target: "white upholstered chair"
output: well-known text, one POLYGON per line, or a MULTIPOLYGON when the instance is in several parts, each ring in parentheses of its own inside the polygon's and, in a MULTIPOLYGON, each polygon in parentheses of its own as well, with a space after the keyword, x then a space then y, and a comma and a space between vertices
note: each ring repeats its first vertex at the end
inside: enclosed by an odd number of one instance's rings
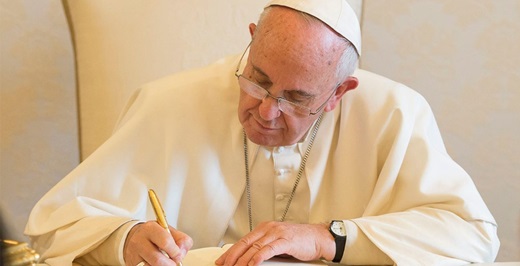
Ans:
POLYGON ((163 76, 192 67, 202 66, 226 55, 241 52, 249 41, 248 24, 256 21, 265 1, 253 1, 245 3, 238 0, 224 0, 212 1, 208 0, 188 1, 161 0, 155 1, 134 0, 116 1, 93 0, 62 0, 70 25, 75 53, 77 76, 80 124, 80 144, 82 160, 89 155, 110 136, 122 108, 132 93, 142 84, 163 76))

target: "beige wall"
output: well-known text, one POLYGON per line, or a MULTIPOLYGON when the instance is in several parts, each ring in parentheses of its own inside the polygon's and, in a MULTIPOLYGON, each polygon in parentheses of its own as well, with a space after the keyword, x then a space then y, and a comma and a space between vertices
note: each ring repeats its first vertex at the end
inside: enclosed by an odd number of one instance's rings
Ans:
MULTIPOLYGON (((520 224, 520 173, 518 166, 520 133, 519 84, 520 63, 514 58, 519 58, 520 9, 518 0, 368 0, 363 3, 363 28, 364 40, 362 67, 398 80, 421 92, 431 104, 451 155, 471 174, 499 223, 502 243, 499 260, 519 260, 520 224)), ((23 240, 22 232, 30 209, 41 196, 79 162, 79 135, 74 64, 71 39, 60 0, 0 0, 0 212, 11 237, 23 240)), ((82 37, 86 40, 108 41, 101 47, 96 43, 87 44, 77 55, 87 61, 80 82, 93 78, 90 85, 79 85, 80 93, 94 92, 100 82, 111 85, 89 96, 92 100, 82 104, 83 157, 88 156, 109 134, 124 101, 141 83, 171 72, 203 65, 227 54, 240 52, 248 42, 247 23, 255 21, 264 1, 253 1, 246 6, 239 0, 205 1, 190 1, 189 7, 181 1, 156 1, 153 6, 144 5, 147 1, 127 0, 124 8, 114 5, 124 1, 83 0, 69 6, 83 11, 83 22, 93 21, 91 15, 95 15, 99 27, 121 26, 126 30, 121 35, 137 43, 119 43, 115 35, 104 38, 95 27, 80 25, 88 34, 82 37), (126 26, 137 17, 141 19, 164 18, 156 24, 126 26), (102 64, 95 65, 92 56, 106 57, 102 64), (166 27, 167 35, 157 31, 155 25, 166 27), (149 31, 146 39, 140 36, 137 30, 149 31), (168 18, 169 10, 174 10, 176 18, 168 18), (137 67, 126 65, 138 61, 137 67), (108 76, 116 80, 100 80, 108 76), (90 142, 86 136, 96 136, 90 142), (105 21, 97 16, 107 16, 105 21)), ((360 13, 361 0, 350 1, 360 13)))
POLYGON ((520 103, 520 1, 516 0, 398 0, 364 0, 363 13, 363 58, 360 67, 379 73, 406 84, 423 94, 430 103, 435 114, 449 152, 472 176, 499 225, 499 234, 502 244, 498 260, 520 260, 520 103))
POLYGON ((29 213, 36 201, 58 181, 78 164, 79 160, 77 115, 73 57, 72 48, 65 18, 60 0, 21 1, 1 0, 0 5, 0 213, 2 221, 7 229, 6 236, 16 239, 25 240, 22 234, 29 213))

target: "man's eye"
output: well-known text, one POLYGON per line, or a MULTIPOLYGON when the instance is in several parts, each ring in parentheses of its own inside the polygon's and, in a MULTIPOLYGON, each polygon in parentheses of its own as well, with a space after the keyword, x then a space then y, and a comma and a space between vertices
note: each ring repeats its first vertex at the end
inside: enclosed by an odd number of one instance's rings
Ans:
POLYGON ((301 104, 303 105, 308 103, 310 102, 312 97, 311 96, 303 95, 299 93, 295 92, 288 92, 284 97, 285 99, 294 103, 301 104))
POLYGON ((259 82, 257 81, 256 83, 265 89, 268 89, 271 85, 271 83, 269 82, 259 82))
POLYGON ((253 78, 253 82, 260 86, 261 87, 267 90, 272 86, 271 82, 262 80, 254 79, 253 78))

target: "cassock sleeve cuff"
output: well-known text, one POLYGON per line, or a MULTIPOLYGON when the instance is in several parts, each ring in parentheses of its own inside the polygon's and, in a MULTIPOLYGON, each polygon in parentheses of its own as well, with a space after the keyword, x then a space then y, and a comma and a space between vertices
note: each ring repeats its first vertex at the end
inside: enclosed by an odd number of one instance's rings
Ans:
POLYGON ((369 264, 370 265, 390 265, 394 264, 392 260, 384 253, 372 243, 353 221, 349 220, 344 220, 346 228, 347 234, 347 241, 346 243, 343 257, 341 261, 342 264, 353 265, 369 264))

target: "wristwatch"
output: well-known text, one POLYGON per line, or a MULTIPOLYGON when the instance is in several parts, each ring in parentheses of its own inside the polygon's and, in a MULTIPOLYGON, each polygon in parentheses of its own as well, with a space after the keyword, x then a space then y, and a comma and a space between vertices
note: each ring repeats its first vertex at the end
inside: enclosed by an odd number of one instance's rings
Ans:
POLYGON ((331 261, 336 263, 340 262, 343 256, 347 238, 346 229, 343 221, 341 220, 334 220, 330 223, 329 230, 330 232, 334 238, 336 246, 336 252, 333 260, 331 261))

